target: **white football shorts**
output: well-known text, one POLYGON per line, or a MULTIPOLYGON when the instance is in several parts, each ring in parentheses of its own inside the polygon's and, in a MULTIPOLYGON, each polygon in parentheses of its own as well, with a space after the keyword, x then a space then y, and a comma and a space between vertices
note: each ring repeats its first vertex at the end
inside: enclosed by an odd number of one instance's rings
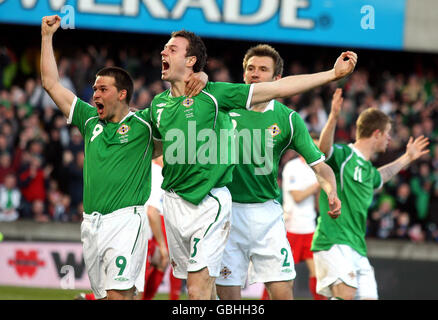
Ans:
POLYGON ((361 255, 355 250, 347 245, 339 244, 333 246, 327 251, 314 251, 314 257, 315 269, 317 281, 317 293, 328 297, 332 297, 331 286, 341 281, 349 286, 357 289, 355 299, 378 299, 377 284, 375 278, 374 269, 370 264, 368 258, 361 255))
POLYGON ((271 200, 264 203, 255 203, 251 204, 235 203, 232 204, 232 219, 230 236, 226 246, 222 262, 220 275, 216 280, 216 284, 224 286, 240 286, 244 287, 247 279, 249 284, 258 282, 263 283, 275 281, 287 281, 295 279, 296 274, 294 265, 294 261, 290 245, 286 235, 286 231, 283 216, 283 211, 281 206, 276 200, 271 200))
MULTIPOLYGON (((83 244, 83 251, 84 259, 93 293, 97 299, 105 298, 107 294, 106 290, 127 290, 135 286, 135 282, 146 262, 149 223, 143 206, 133 206, 117 210, 111 213, 103 215, 99 213, 95 212, 91 214, 83 214, 84 219, 81 225, 81 240, 83 244)), ((141 291, 144 288, 136 288, 141 291)))
POLYGON ((213 188, 207 196, 203 199, 199 205, 195 205, 183 199, 175 193, 166 191, 163 200, 163 206, 165 225, 168 243, 170 263, 173 269, 173 273, 176 278, 182 279, 186 279, 189 272, 195 272, 207 267, 211 277, 218 277, 223 253, 230 229, 231 201, 231 196, 229 190, 225 187, 221 188, 213 188))

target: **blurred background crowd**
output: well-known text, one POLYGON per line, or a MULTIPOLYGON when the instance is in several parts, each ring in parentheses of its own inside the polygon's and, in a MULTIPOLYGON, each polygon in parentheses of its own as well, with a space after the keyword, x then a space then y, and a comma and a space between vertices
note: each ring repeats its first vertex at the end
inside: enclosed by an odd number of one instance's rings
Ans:
MULTIPOLYGON (((383 239, 404 239, 417 242, 438 241, 438 60, 437 56, 358 50, 359 60, 356 71, 348 78, 282 101, 291 108, 299 112, 312 132, 320 133, 330 112, 331 97, 336 87, 342 86, 344 99, 343 110, 337 126, 335 141, 345 143, 353 141, 355 133, 355 120, 361 111, 369 107, 378 107, 393 119, 392 141, 387 152, 372 160, 376 166, 388 163, 402 154, 410 136, 426 135, 430 140, 430 153, 401 173, 376 194, 368 216, 368 236, 383 239)), ((82 194, 83 140, 77 128, 67 125, 66 120, 42 88, 39 73, 39 44, 23 47, 0 44, 0 221, 13 221, 19 219, 32 219, 37 222, 60 221, 80 222, 82 214, 82 194)), ((115 38, 108 42, 96 41, 91 45, 75 46, 67 41, 55 44, 61 82, 83 100, 92 103, 93 85, 96 72, 102 67, 114 65, 127 69, 135 81, 135 91, 130 106, 140 109, 148 107, 154 95, 166 89, 166 84, 160 80, 161 70, 160 50, 168 39, 154 36, 142 45, 125 38, 115 38)), ((246 51, 253 43, 205 40, 210 55, 206 71, 210 81, 242 82, 242 69, 241 62, 246 51)), ((273 44, 285 60, 284 75, 318 72, 331 68, 341 49, 273 44)), ((293 152, 286 152, 281 161, 279 181, 281 183, 281 167, 295 156, 293 152)))

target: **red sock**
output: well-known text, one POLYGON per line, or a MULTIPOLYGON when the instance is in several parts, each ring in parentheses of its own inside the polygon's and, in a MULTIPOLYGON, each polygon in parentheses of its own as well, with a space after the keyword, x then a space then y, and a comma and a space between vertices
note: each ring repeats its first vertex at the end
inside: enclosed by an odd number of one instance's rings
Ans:
POLYGON ((316 277, 310 277, 309 280, 309 288, 314 299, 315 300, 325 300, 328 299, 324 296, 320 295, 316 292, 316 288, 317 282, 316 277))
POLYGON ((94 294, 92 293, 87 293, 89 294, 85 294, 85 300, 96 300, 94 294))
POLYGON ((159 285, 160 285, 164 276, 164 272, 159 270, 155 268, 154 267, 148 278, 148 282, 146 283, 145 284, 145 289, 144 293, 143 300, 152 300, 158 290, 159 285))
POLYGON ((179 298, 181 291, 182 284, 182 280, 174 277, 173 274, 172 270, 171 270, 169 275, 170 285, 169 299, 172 300, 179 300, 179 298))
POLYGON ((265 288, 262 295, 261 300, 270 300, 268 292, 266 288, 265 288))

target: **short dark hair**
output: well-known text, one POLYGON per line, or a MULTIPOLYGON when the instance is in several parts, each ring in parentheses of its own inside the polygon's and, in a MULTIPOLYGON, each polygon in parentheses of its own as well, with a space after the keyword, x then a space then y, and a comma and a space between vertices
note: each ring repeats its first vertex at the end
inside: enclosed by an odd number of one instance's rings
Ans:
POLYGON ((96 72, 96 77, 101 76, 106 76, 113 77, 115 81, 115 86, 118 91, 125 90, 127 91, 126 98, 126 102, 129 106, 133 93, 134 89, 134 84, 132 78, 129 73, 125 70, 119 67, 106 67, 96 72))
POLYGON ((360 114, 356 122, 356 139, 367 138, 371 137, 374 131, 377 130, 384 132, 387 126, 387 125, 391 123, 391 118, 379 109, 373 107, 365 110, 360 114))
POLYGON ((207 61, 207 51, 204 43, 202 39, 194 33, 186 30, 182 30, 178 31, 172 32, 171 36, 172 38, 177 37, 182 37, 188 40, 189 44, 187 48, 186 57, 195 56, 197 60, 193 68, 193 72, 198 72, 203 71, 207 61))
POLYGON ((271 46, 267 44, 260 44, 250 48, 246 53, 243 62, 243 68, 245 71, 247 66, 250 58, 254 56, 262 57, 267 56, 272 58, 274 62, 274 76, 282 76, 284 63, 279 53, 271 46))

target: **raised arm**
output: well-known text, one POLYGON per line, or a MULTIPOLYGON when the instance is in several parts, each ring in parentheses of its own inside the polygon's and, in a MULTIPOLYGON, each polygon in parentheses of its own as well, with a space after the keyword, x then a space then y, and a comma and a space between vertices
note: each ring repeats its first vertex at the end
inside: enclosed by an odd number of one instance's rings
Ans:
POLYGON ((331 70, 312 74, 296 75, 290 76, 271 82, 264 82, 254 84, 253 94, 251 102, 252 105, 263 102, 269 101, 273 99, 289 97, 309 90, 342 78, 352 73, 357 63, 357 54, 351 51, 347 51, 342 53, 337 59, 334 66, 331 70))
POLYGON ((331 106, 331 110, 327 122, 321 132, 319 139, 318 146, 321 151, 327 156, 329 153, 332 146, 334 142, 334 137, 336 126, 337 120, 340 113, 343 101, 342 94, 342 89, 338 88, 333 95, 331 106))
POLYGON ((328 213, 332 219, 336 219, 341 213, 341 202, 338 197, 337 194, 336 180, 332 169, 324 162, 321 162, 311 167, 314 171, 316 175, 318 181, 321 187, 326 193, 328 197, 329 206, 330 210, 328 213))
POLYGON ((405 153, 397 159, 390 163, 377 169, 380 173, 384 184, 388 181, 404 168, 408 166, 413 162, 422 156, 428 153, 430 149, 425 149, 429 144, 429 138, 422 136, 418 136, 415 140, 411 136, 408 142, 405 153))
POLYGON ((67 89, 60 83, 57 65, 54 55, 52 41, 53 35, 60 26, 61 18, 56 15, 48 16, 42 18, 41 33, 42 38, 41 47, 41 75, 42 85, 47 92, 64 115, 68 118, 70 111, 70 109, 75 97, 74 93, 67 89))

